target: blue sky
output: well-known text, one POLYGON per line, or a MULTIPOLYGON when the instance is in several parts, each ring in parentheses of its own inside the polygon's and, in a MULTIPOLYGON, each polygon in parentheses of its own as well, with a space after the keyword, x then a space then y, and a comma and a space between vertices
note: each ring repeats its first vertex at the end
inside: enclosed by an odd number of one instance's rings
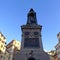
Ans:
POLYGON ((57 36, 56 36, 59 31, 60 33, 60 0, 0 0, 0 30, 6 38, 7 43, 8 43, 14 39, 21 41, 21 27, 20 26, 24 24, 26 24, 27 18, 27 13, 29 12, 30 8, 33 8, 35 10, 37 17, 38 24, 41 24, 43 26, 42 29, 42 37, 43 45, 44 49, 48 51, 53 50, 58 41, 57 36))

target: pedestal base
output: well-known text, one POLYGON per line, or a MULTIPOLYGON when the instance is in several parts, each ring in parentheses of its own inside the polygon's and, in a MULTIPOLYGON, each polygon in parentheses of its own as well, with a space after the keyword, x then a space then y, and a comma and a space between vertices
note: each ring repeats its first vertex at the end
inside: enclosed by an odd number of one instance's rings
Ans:
POLYGON ((49 56, 46 52, 38 50, 32 50, 34 51, 30 50, 24 50, 20 51, 20 52, 15 54, 14 59, 15 60, 50 60, 49 56))

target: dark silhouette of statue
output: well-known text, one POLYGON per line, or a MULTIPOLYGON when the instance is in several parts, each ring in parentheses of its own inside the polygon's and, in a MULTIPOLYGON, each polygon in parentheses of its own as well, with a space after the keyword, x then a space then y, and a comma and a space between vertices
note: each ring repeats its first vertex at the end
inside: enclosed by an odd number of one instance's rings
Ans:
POLYGON ((29 25, 33 25, 31 24, 36 25, 37 25, 36 13, 32 8, 31 8, 27 16, 27 24, 29 25))

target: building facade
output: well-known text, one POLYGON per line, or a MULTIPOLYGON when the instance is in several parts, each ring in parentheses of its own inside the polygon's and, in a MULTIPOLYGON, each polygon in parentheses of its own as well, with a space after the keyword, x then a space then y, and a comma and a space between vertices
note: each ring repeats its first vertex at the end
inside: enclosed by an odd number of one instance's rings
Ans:
POLYGON ((6 49, 6 45, 5 42, 6 44, 6 39, 2 33, 0 31, 0 52, 3 53, 4 53, 6 49))
POLYGON ((41 33, 42 27, 41 25, 38 25, 37 21, 36 12, 32 9, 30 9, 29 13, 27 15, 27 21, 26 25, 23 25, 21 26, 22 34, 21 49, 20 52, 15 54, 14 60, 50 60, 49 55, 45 52, 44 51, 42 41, 42 37, 41 33))
POLYGON ((55 46, 58 58, 58 60, 60 60, 60 31, 57 35, 58 41, 57 45, 55 46))
POLYGON ((7 46, 6 43, 6 39, 4 35, 0 32, 0 60, 13 60, 15 52, 20 51, 20 45, 21 45, 19 41, 15 40, 12 40, 7 46))
POLYGON ((9 51, 6 50, 5 54, 4 55, 4 60, 9 60, 10 59, 10 55, 9 51))
POLYGON ((57 55, 56 50, 52 50, 49 52, 48 53, 50 57, 50 60, 58 60, 58 59, 57 55))
POLYGON ((4 35, 0 32, 0 60, 4 60, 4 56, 6 49, 6 45, 5 42, 6 44, 6 39, 4 35))
POLYGON ((7 48, 6 52, 6 56, 8 56, 6 60, 8 59, 9 60, 13 60, 14 56, 15 53, 20 50, 20 42, 16 40, 12 40, 6 47, 7 48))

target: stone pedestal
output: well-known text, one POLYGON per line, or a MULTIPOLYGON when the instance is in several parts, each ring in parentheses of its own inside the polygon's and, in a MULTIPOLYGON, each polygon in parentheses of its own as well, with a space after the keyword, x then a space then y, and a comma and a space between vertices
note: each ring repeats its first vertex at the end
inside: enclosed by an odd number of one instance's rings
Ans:
POLYGON ((14 60, 32 60, 30 59, 35 60, 33 59, 38 60, 50 60, 49 56, 46 52, 38 50, 21 50, 18 54, 17 52, 14 58, 14 60))
POLYGON ((22 25, 21 27, 22 33, 22 37, 21 48, 20 52, 16 53, 14 57, 14 60, 50 60, 49 57, 49 56, 45 51, 44 53, 43 47, 42 40, 41 36, 42 38, 41 33, 42 26, 40 25, 38 25, 36 17, 36 13, 32 8, 29 12, 27 18, 28 16, 27 20, 27 24, 26 25, 22 25))

